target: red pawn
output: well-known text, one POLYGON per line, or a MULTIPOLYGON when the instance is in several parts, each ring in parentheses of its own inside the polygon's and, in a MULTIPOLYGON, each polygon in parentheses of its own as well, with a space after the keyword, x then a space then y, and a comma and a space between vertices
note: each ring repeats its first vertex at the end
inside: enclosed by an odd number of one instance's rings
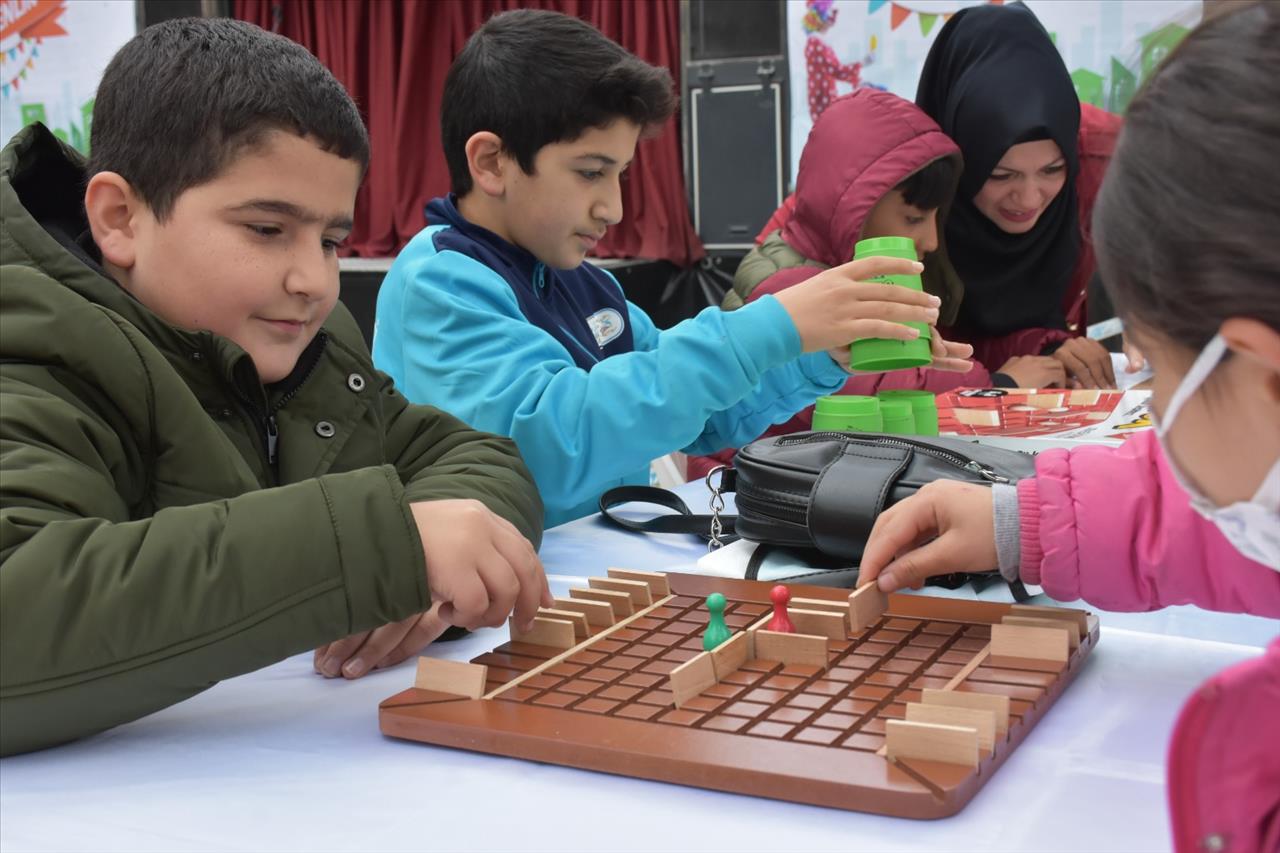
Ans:
POLYGON ((766 626, 764 630, 786 633, 795 633, 795 628, 787 613, 787 608, 790 598, 790 590, 784 585, 780 584, 771 589, 770 597, 774 605, 774 616, 766 626))

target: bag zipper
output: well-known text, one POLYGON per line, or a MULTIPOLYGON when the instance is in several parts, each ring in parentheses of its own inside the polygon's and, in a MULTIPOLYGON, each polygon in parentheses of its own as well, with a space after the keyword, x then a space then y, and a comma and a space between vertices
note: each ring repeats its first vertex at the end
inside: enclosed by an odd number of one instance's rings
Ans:
POLYGON ((966 471, 977 475, 990 482, 1006 484, 1011 483, 1010 479, 998 474, 990 467, 955 452, 933 447, 925 444, 896 439, 878 438, 855 438, 849 434, 838 432, 817 432, 801 437, 783 437, 778 440, 777 446, 795 445, 835 439, 842 440, 846 443, 852 442, 899 447, 921 453, 938 459, 966 471))
POLYGON ((775 519, 804 526, 807 524, 807 506, 802 502, 788 502, 770 498, 766 496, 745 495, 739 491, 737 498, 737 506, 740 516, 745 510, 775 519))

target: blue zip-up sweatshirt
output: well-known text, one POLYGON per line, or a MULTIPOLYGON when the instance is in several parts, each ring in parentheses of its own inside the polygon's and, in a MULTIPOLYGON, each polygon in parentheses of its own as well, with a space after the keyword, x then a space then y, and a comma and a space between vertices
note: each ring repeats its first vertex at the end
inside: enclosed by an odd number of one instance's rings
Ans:
POLYGON ((825 353, 802 355, 799 334, 782 305, 771 295, 731 313, 712 307, 670 329, 660 332, 642 310, 626 301, 614 276, 586 262, 572 270, 551 270, 526 251, 463 219, 451 197, 434 199, 427 207, 428 226, 404 248, 385 277, 378 296, 373 353, 377 367, 391 375, 408 399, 447 410, 475 428, 513 437, 542 492, 548 527, 596 511, 599 496, 614 485, 647 483, 649 461, 678 449, 697 455, 744 444, 845 383, 849 375, 825 353))

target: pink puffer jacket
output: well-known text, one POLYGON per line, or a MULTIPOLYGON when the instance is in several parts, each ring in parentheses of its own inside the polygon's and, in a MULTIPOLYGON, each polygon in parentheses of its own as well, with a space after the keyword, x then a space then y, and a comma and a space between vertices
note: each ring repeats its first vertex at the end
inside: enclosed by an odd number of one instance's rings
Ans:
MULTIPOLYGON (((1176 604, 1194 604, 1207 609, 1280 618, 1280 573, 1242 556, 1212 523, 1197 515, 1170 470, 1152 431, 1133 437, 1120 448, 1091 447, 1043 452, 1037 459, 1037 476, 1018 483, 1021 524, 1021 577, 1062 602, 1080 598, 1101 609, 1142 612, 1176 604)), ((1276 639, 1262 656, 1229 668, 1202 685, 1182 710, 1169 747, 1168 780, 1173 835, 1177 851, 1280 851, 1280 641, 1276 639)))

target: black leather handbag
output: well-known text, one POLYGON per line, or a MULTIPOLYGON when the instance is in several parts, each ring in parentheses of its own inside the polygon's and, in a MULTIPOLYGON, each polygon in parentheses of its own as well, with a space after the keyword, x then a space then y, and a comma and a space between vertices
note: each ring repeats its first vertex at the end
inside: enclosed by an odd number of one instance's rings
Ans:
MULTIPOLYGON (((722 469, 718 487, 712 484, 716 471, 707 477, 715 502, 720 493, 735 492, 738 515, 694 515, 675 493, 649 487, 616 487, 600 498, 604 518, 624 528, 649 532, 695 533, 712 542, 727 543, 739 537, 772 546, 811 552, 817 565, 843 565, 843 573, 856 579, 856 567, 877 517, 883 510, 937 479, 954 479, 979 484, 1012 483, 1035 474, 1032 454, 985 446, 961 439, 848 432, 803 432, 757 440, 739 449, 732 468, 722 469), (617 518, 609 510, 628 501, 655 503, 677 511, 643 521, 617 518)), ((931 583, 953 587, 976 579, 968 573, 931 579, 931 583)), ((985 583, 999 575, 976 575, 985 583)), ((1018 584, 1014 589, 1015 597, 1026 597, 1018 584)))

